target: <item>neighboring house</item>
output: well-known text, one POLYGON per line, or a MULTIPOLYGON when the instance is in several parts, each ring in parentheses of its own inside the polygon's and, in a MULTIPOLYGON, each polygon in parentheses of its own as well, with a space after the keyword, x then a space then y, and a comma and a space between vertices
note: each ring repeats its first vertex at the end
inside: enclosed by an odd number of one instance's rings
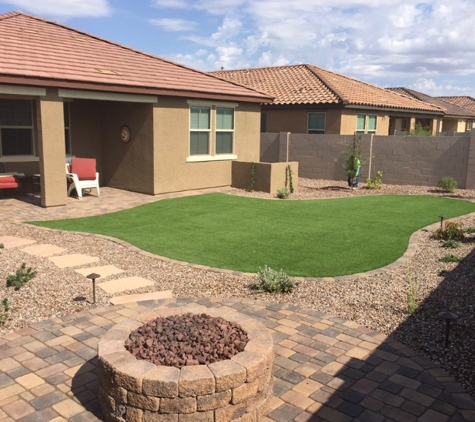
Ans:
POLYGON ((57 23, 19 12, 0 15, 0 160, 7 170, 41 175, 42 206, 65 205, 67 197, 65 170, 66 156, 96 158, 101 185, 154 195, 169 192, 231 185, 232 160, 259 161, 260 141, 260 103, 273 101, 268 95, 158 57, 102 39, 57 23), (129 142, 127 132, 131 134, 129 142))
POLYGON ((355 133, 373 133, 379 135, 393 134, 396 128, 410 129, 418 122, 436 132, 438 119, 445 113, 440 108, 401 94, 395 93, 355 79, 308 64, 299 65, 211 72, 210 74, 266 92, 275 98, 273 104, 265 103, 262 107, 261 132, 283 132, 321 134, 336 134, 351 135, 355 133), (402 125, 407 121, 407 127, 402 125))
POLYGON ((456 105, 470 110, 475 111, 475 100, 473 97, 469 96, 443 96, 439 97, 436 97, 456 105))
POLYGON ((437 130, 438 133, 443 132, 466 132, 471 130, 475 119, 475 112, 463 107, 457 105, 443 99, 430 96, 426 94, 410 89, 402 87, 398 87, 394 88, 387 88, 388 90, 412 97, 443 109, 445 113, 443 117, 439 119, 437 130))

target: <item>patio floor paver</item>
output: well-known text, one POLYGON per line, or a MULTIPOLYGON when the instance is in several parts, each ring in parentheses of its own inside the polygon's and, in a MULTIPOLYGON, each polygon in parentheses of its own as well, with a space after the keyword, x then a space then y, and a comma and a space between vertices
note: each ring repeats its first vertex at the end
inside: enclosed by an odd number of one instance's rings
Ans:
POLYGON ((39 244, 35 245, 29 246, 20 250, 35 256, 44 257, 49 257, 54 255, 58 255, 66 251, 66 249, 59 247, 55 245, 47 244, 39 244))
POLYGON ((284 304, 237 298, 182 298, 159 300, 147 300, 97 308, 41 322, 0 338, 0 421, 56 421, 67 420, 74 422, 103 420, 97 397, 98 382, 96 346, 101 336, 110 328, 127 317, 161 308, 170 313, 216 308, 212 311, 223 314, 235 310, 255 318, 266 325, 274 336, 275 350, 287 349, 285 356, 277 355, 274 366, 275 385, 269 411, 262 422, 299 421, 362 421, 449 421, 475 421, 475 403, 452 378, 435 364, 395 340, 364 328, 316 311, 284 304), (314 339, 322 333, 321 327, 329 325, 333 328, 323 334, 331 340, 342 334, 353 342, 326 344, 314 339), (299 322, 298 335, 287 334, 276 329, 285 326, 280 323, 288 319, 299 322), (367 356, 358 352, 363 341, 376 345, 376 350, 368 350, 367 356), (316 350, 305 357, 297 351, 301 345, 316 350), (329 352, 343 344, 348 355, 329 352), (31 351, 33 358, 24 360, 26 351, 31 351), (14 342, 24 338, 20 345, 14 342))
POLYGON ((71 254, 67 255, 63 255, 54 257, 47 258, 53 263, 60 268, 74 267, 88 264, 100 261, 100 258, 86 255, 82 254, 71 254))

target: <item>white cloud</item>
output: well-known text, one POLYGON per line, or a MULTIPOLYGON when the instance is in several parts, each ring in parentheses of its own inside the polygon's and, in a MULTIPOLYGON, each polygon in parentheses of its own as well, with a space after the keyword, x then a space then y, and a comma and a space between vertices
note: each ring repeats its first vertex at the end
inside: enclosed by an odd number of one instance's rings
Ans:
POLYGON ((409 85, 409 88, 434 96, 441 96, 454 94, 458 93, 461 95, 473 95, 475 92, 475 88, 468 86, 461 86, 456 83, 450 82, 443 84, 439 84, 435 81, 433 79, 419 78, 413 84, 409 85))
POLYGON ((154 6, 164 8, 178 8, 182 9, 188 7, 187 1, 183 0, 154 0, 152 3, 154 6))
POLYGON ((150 19, 149 21, 152 25, 160 27, 166 31, 189 31, 194 30, 198 23, 192 21, 188 21, 183 19, 176 19, 165 18, 161 19, 150 19))
POLYGON ((107 0, 39 0, 0 0, 0 3, 10 4, 22 10, 22 11, 40 15, 64 17, 100 17, 107 16, 112 12, 107 0))

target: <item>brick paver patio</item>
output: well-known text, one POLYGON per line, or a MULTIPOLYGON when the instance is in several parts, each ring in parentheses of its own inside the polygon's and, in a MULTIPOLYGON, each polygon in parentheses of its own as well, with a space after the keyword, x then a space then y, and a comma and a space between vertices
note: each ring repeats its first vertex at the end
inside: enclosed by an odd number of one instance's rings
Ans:
POLYGON ((36 422, 61 421, 81 422, 102 420, 97 400, 97 367, 96 346, 100 338, 110 327, 128 317, 163 306, 184 312, 202 309, 197 304, 208 307, 229 307, 262 321, 273 333, 276 354, 274 371, 275 377, 274 397, 265 421, 312 421, 344 422, 397 421, 402 422, 423 421, 475 421, 475 403, 454 379, 432 362, 392 339, 351 322, 314 311, 287 305, 244 299, 180 299, 150 300, 94 309, 42 322, 0 338, 0 421, 36 422))

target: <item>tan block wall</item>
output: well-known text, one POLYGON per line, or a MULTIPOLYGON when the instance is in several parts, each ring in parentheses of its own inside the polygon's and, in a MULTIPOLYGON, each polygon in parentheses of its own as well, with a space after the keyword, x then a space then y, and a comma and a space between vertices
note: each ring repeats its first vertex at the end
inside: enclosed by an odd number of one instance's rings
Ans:
MULTIPOLYGON (((174 98, 160 98, 159 103, 154 106, 153 116, 155 155, 155 194, 187 190, 227 186, 231 186, 231 160, 218 161, 190 162, 185 161, 189 156, 189 105, 186 99, 174 98)), ((259 161, 260 145, 260 105, 241 103, 235 110, 235 137, 234 152, 239 160, 252 161, 259 161)))

